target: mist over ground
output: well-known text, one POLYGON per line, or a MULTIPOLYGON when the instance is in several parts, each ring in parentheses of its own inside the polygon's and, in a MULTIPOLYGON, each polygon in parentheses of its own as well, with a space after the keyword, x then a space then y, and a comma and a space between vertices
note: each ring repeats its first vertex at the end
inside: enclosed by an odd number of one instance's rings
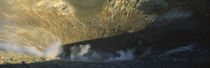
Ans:
POLYGON ((0 0, 0 67, 11 68, 15 67, 18 68, 26 67, 53 68, 57 67, 66 68, 72 67, 79 68, 87 67, 88 68, 96 67, 103 68, 114 68, 118 67, 127 68, 143 68, 147 67, 152 68, 156 67, 171 68, 177 67, 184 68, 190 68, 195 67, 202 68, 202 66, 208 66, 210 54, 209 45, 210 32, 209 7, 209 0, 187 0, 183 1, 177 0, 0 0))

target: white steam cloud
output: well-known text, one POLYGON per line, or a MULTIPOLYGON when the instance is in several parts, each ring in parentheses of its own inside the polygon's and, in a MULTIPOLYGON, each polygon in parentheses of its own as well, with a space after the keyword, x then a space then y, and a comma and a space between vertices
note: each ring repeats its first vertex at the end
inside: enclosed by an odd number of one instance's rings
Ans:
POLYGON ((111 61, 118 61, 131 60, 134 58, 134 54, 132 53, 134 53, 134 49, 129 49, 126 51, 121 50, 116 52, 121 55, 119 56, 121 57, 112 57, 108 60, 111 61))
MULTIPOLYGON (((134 49, 129 49, 125 51, 122 50, 118 51, 115 52, 121 56, 115 57, 112 56, 115 54, 110 53, 94 51, 95 50, 90 50, 91 46, 88 44, 86 45, 82 45, 71 47, 70 50, 71 53, 69 57, 71 61, 85 61, 89 62, 100 61, 119 61, 132 60, 134 58, 133 51, 134 53, 134 49)), ((0 50, 11 51, 19 53, 21 53, 37 56, 42 57, 55 58, 62 52, 61 43, 59 42, 57 42, 53 44, 48 47, 44 50, 42 51, 33 46, 27 46, 21 47, 11 43, 0 43, 0 50)))
POLYGON ((75 46, 76 47, 72 47, 70 48, 71 52, 70 59, 73 61, 88 61, 90 57, 87 57, 84 55, 88 53, 90 49, 90 45, 81 45, 77 47, 75 46))
POLYGON ((86 61, 90 62, 97 61, 121 61, 132 60, 134 58, 134 54, 132 53, 134 53, 134 49, 129 49, 125 51, 123 50, 117 51, 115 52, 121 56, 115 57, 112 56, 115 54, 103 52, 98 51, 90 50, 91 46, 88 44, 86 45, 82 45, 71 47, 70 50, 71 51, 70 58, 71 61, 86 61))
POLYGON ((48 47, 43 51, 38 50, 37 48, 33 46, 29 46, 21 47, 11 43, 4 43, 0 44, 0 50, 11 51, 19 53, 22 53, 36 56, 45 57, 54 58, 59 55, 61 51, 60 42, 57 42, 53 44, 48 47))
POLYGON ((62 52, 61 46, 61 42, 57 42, 51 45, 43 52, 45 58, 46 57, 55 58, 57 56, 62 52))

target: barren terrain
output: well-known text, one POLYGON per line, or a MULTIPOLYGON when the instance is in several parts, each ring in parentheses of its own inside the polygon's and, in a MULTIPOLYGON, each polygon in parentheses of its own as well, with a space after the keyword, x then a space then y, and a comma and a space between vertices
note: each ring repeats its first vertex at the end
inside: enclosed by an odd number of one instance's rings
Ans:
POLYGON ((198 1, 192 0, 187 0, 183 1, 179 0, 0 0, 0 68, 72 68, 138 68, 208 68, 210 63, 209 64, 210 51, 209 47, 210 43, 210 26, 209 13, 210 8, 208 7, 210 2, 207 0, 198 1))

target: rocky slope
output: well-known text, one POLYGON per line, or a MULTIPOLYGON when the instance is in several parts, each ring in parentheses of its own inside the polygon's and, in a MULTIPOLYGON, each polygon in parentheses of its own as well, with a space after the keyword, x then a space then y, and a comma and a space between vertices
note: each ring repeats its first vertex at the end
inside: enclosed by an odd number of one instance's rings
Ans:
MULTIPOLYGON (((2 7, 2 16, 0 17, 7 18, 2 20, 8 21, 6 20, 11 20, 9 26, 24 26, 22 27, 29 26, 41 28, 42 28, 50 32, 57 37, 58 37, 62 40, 64 44, 76 42, 86 40, 88 40, 113 36, 121 34, 128 32, 135 32, 140 30, 153 21, 154 21, 155 17, 150 15, 144 14, 143 15, 143 10, 139 10, 134 7, 134 6, 138 5, 136 1, 116 1, 94 1, 90 0, 90 2, 88 1, 83 2, 88 4, 78 4, 76 0, 76 2, 69 0, 65 1, 55 0, 26 0, 24 1, 1 1, 6 5, 2 5, 8 7, 2 7), (129 5, 123 6, 124 3, 129 5), (93 3, 94 6, 89 5, 93 3), (99 7, 94 7, 96 5, 99 7), (86 14, 91 14, 89 15, 84 15, 86 14), (8 9, 8 8, 12 8, 13 9, 8 9), (97 10, 92 10, 95 9, 97 10)), ((6 27, 5 27, 5 29, 10 29, 6 27)), ((31 30, 28 28, 24 28, 29 30, 31 30)))
MULTIPOLYGON (((125 50, 128 48, 136 48, 135 54, 138 55, 136 58, 143 57, 148 55, 157 56, 161 54, 165 54, 170 55, 177 52, 178 50, 178 53, 183 52, 190 51, 191 49, 195 50, 196 54, 203 53, 201 57, 200 56, 191 58, 186 60, 186 62, 193 63, 197 61, 196 59, 201 60, 204 58, 209 59, 205 57, 208 56, 209 50, 208 48, 209 44, 209 21, 208 19, 209 15, 209 1, 205 0, 202 1, 188 0, 183 1, 179 0, 84 0, 34 0, 1 0, 0 3, 0 43, 10 42, 15 44, 18 46, 33 46, 38 48, 38 50, 43 51, 50 45, 58 41, 61 41, 64 48, 64 53, 67 51, 69 54, 69 47, 80 45, 89 44, 94 48, 91 49, 99 50, 112 53, 118 50, 125 50), (197 44, 195 49, 185 47, 186 46, 193 43, 197 44), (175 49, 181 47, 185 48, 183 48, 177 50, 175 49), (196 61, 188 61, 192 59, 196 61), (173 53, 173 48, 175 51, 173 53)), ((1 62, 6 63, 21 63, 27 60, 31 60, 33 62, 42 61, 46 60, 39 57, 31 57, 30 55, 26 55, 27 59, 18 59, 18 62, 8 59, 0 58, 1 62)), ((12 58, 11 53, 6 51, 1 51, 1 57, 7 57, 12 58)), ((187 56, 177 56, 180 57, 184 57, 186 58, 195 55, 191 52, 187 52, 187 56)), ((170 62, 170 60, 168 61, 161 60, 156 62, 165 63, 170 62)), ((145 64, 138 62, 134 62, 134 65, 141 64, 145 64)), ((14 54, 15 56, 19 56, 19 54, 14 54)), ((143 59, 144 62, 148 61, 143 59)), ((179 62, 185 62, 184 60, 179 62)), ((203 61, 205 63, 209 61, 203 61)), ((154 62, 148 62, 152 64, 154 62)), ((179 58, 178 60, 183 59, 179 58)))

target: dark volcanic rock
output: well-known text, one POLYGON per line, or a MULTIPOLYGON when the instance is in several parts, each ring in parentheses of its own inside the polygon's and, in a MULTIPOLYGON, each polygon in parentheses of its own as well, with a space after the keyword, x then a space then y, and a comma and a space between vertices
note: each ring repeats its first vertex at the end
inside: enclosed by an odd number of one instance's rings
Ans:
MULTIPOLYGON (((5 21, 9 20, 13 23, 0 23, 5 30, 0 36, 1 40, 0 41, 13 42, 10 38, 16 37, 16 34, 22 38, 27 41, 22 42, 18 45, 46 45, 50 42, 61 40, 64 46, 63 45, 64 50, 60 57, 70 56, 71 52, 70 48, 75 46, 79 46, 83 45, 90 44, 92 50, 98 51, 103 53, 104 52, 112 53, 118 56, 120 55, 115 52, 121 50, 125 50, 131 48, 136 48, 135 55, 136 53, 135 60, 122 62, 89 62, 73 62, 62 60, 58 60, 46 62, 33 63, 29 64, 15 64, 1 65, 2 68, 14 68, 12 67, 21 68, 36 67, 45 68, 57 68, 55 67, 70 68, 68 67, 83 68, 85 67, 90 68, 94 67, 103 68, 142 68, 146 67, 155 68, 153 67, 162 68, 196 68, 209 67, 209 59, 210 31, 210 19, 209 15, 210 13, 209 0, 99 0, 84 0, 86 1, 78 0, 17 0, 2 0, 0 3, 1 8, 0 9, 0 20, 5 21), (21 3, 21 5, 16 5, 17 3, 21 3), (38 34, 38 38, 34 35, 38 34), (4 1, 9 3, 3 3, 4 1)), ((19 37, 14 41, 18 40, 19 42, 19 37)))

